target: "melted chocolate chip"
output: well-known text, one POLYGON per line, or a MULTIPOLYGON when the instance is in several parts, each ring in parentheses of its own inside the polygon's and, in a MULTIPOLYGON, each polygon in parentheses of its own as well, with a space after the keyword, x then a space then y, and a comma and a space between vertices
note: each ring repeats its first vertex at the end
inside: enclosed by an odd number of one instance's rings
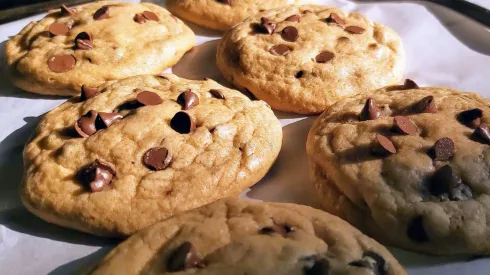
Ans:
POLYGON ((144 11, 142 15, 144 15, 142 16, 148 20, 159 22, 159 17, 154 13, 150 11, 144 11))
POLYGON ((413 80, 407 79, 406 79, 403 86, 403 89, 407 90, 412 89, 418 89, 419 87, 413 80))
POLYGON ((141 14, 136 14, 133 18, 134 21, 140 24, 142 24, 146 22, 147 21, 145 17, 141 14))
POLYGON ((97 118, 97 112, 93 110, 91 110, 75 122, 74 127, 77 133, 82 137, 88 137, 96 133, 97 129, 96 128, 95 122, 97 118))
POLYGON ((465 110, 458 115, 458 120, 463 124, 469 127, 474 129, 478 127, 480 125, 482 116, 483 116, 483 112, 482 110, 478 108, 474 108, 474 109, 465 110))
POLYGON ((78 172, 77 176, 78 180, 82 183, 82 185, 88 188, 93 192, 97 192, 101 191, 109 186, 113 178, 116 174, 115 167, 111 164, 97 159, 92 163, 84 167, 78 172))
POLYGON ((212 89, 209 91, 213 97, 220 99, 225 99, 225 97, 221 91, 217 89, 212 89))
POLYGON ((261 20, 260 24, 258 26, 258 31, 264 33, 268 34, 272 34, 274 31, 276 27, 276 24, 271 22, 268 18, 262 17, 261 20))
POLYGON ((437 113, 438 111, 435 101, 433 96, 428 96, 423 98, 418 102, 413 105, 413 110, 418 113, 437 113))
POLYGON ((464 184, 461 178, 454 173, 453 169, 449 165, 445 165, 436 171, 432 177, 429 188, 429 192, 434 196, 438 197, 441 201, 445 201, 449 200, 454 201, 458 201, 467 200, 473 198, 472 192, 468 185, 464 184))
POLYGON ((396 132, 403 134, 410 135, 415 135, 419 132, 416 126, 408 117, 402 116, 395 116, 393 120, 393 127, 392 129, 396 132))
POLYGON ((51 36, 67 35, 66 34, 70 32, 70 28, 67 24, 61 23, 54 23, 49 26, 49 32, 51 36))
POLYGON ((329 260, 321 258, 323 259, 317 259, 314 263, 310 268, 305 268, 304 273, 306 275, 328 275, 329 273, 330 266, 328 261, 329 260))
POLYGON ((374 120, 380 117, 381 115, 381 110, 376 103, 374 99, 370 98, 368 98, 358 118, 362 121, 370 120, 374 120))
POLYGON ((205 267, 205 263, 197 254, 193 245, 189 242, 185 242, 177 248, 170 256, 167 262, 167 270, 173 272, 182 271, 193 268, 200 268, 205 267))
POLYGON ((199 103, 199 97, 194 93, 190 90, 186 90, 188 91, 183 92, 178 96, 177 101, 183 108, 183 110, 188 110, 198 105, 199 103))
POLYGON ((365 29, 361 27, 355 26, 349 26, 345 28, 345 32, 346 31, 352 34, 361 34, 365 32, 365 29))
POLYGON ((423 225, 423 217, 421 216, 417 216, 412 219, 408 225, 407 232, 407 236, 411 239, 416 242, 425 242, 429 241, 429 239, 423 225))
POLYGON ((99 94, 99 92, 97 88, 86 86, 88 85, 82 85, 81 90, 81 95, 80 97, 81 101, 85 101, 86 100, 94 97, 99 94))
POLYGON ((387 273, 386 262, 384 258, 378 254, 374 252, 370 251, 365 251, 363 255, 362 259, 349 263, 350 266, 353 266, 363 268, 367 268, 373 270, 374 274, 377 275, 386 275, 387 273))
POLYGON ((327 51, 324 51, 320 53, 315 57, 315 61, 318 63, 325 63, 331 60, 335 57, 335 54, 331 52, 327 51))
POLYGON ((72 55, 67 55, 62 54, 51 57, 48 61, 48 66, 50 70, 56 73, 61 73, 69 71, 75 66, 76 62, 76 58, 72 55))
POLYGON ((162 147, 155 147, 157 148, 152 148, 150 149, 144 154, 143 159, 143 164, 150 169, 157 171, 163 170, 168 167, 172 159, 171 155, 170 154, 166 148, 162 147))
POLYGON ((476 140, 482 143, 490 144, 490 131, 487 125, 483 124, 481 124, 474 130, 473 134, 473 138, 474 136, 476 140))
POLYGON ((159 95, 153 92, 147 91, 143 91, 137 94, 137 102, 145 106, 149 106, 158 105, 162 103, 163 101, 159 95))
POLYGON ((281 44, 277 45, 275 45, 270 48, 269 52, 274 55, 280 56, 284 56, 288 54, 291 50, 290 49, 287 45, 281 44))
POLYGON ((181 134, 187 134, 194 131, 196 128, 195 122, 193 120, 189 115, 188 113, 184 112, 179 112, 175 114, 170 123, 171 128, 181 134))
POLYGON ((290 16, 285 19, 285 21, 297 23, 300 22, 300 15, 296 14, 291 16, 290 16))
POLYGON ((107 128, 114 123, 122 119, 123 117, 122 115, 117 113, 113 113, 99 112, 95 123, 96 127, 97 130, 107 128))
POLYGON ((392 141, 388 138, 380 134, 376 134, 374 142, 372 146, 372 154, 379 156, 386 156, 390 154, 395 154, 397 151, 392 141))
POLYGON ((91 36, 86 32, 82 32, 78 34, 75 39, 76 48, 83 50, 89 50, 93 48, 94 47, 93 44, 91 36))
POLYGON ((93 18, 95 20, 100 20, 109 18, 109 6, 104 6, 100 8, 94 13, 93 18))
POLYGON ((298 31, 295 27, 291 26, 288 26, 283 29, 281 33, 281 37, 285 40, 290 42, 294 42, 297 40, 298 36, 298 31))
POLYGON ((325 20, 329 23, 335 23, 341 25, 345 25, 345 20, 338 15, 339 14, 333 13, 325 20))
POLYGON ((70 15, 70 16, 75 14, 74 10, 73 10, 69 8, 65 5, 63 5, 65 4, 61 5, 60 10, 62 16, 70 15))
POLYGON ((431 154, 433 159, 437 161, 446 161, 450 159, 452 157, 455 152, 454 144, 452 140, 449 138, 445 137, 438 140, 436 142, 433 147, 429 153, 431 154))

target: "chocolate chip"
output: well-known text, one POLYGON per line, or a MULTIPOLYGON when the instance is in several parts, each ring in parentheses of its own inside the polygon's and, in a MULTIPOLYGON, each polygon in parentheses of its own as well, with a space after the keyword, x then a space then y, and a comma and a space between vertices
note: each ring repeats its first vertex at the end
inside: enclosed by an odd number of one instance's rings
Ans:
POLYGON ((374 120, 380 117, 381 115, 381 110, 376 103, 374 99, 370 98, 368 98, 358 118, 362 121, 370 120, 374 120))
POLYGON ((144 11, 142 15, 144 15, 142 16, 148 20, 150 20, 154 21, 159 22, 159 17, 154 13, 150 11, 144 11))
POLYGON ((410 89, 418 89, 419 87, 413 80, 407 79, 406 79, 403 86, 403 89, 407 90, 410 89))
POLYGON ((94 13, 93 18, 95 20, 100 20, 109 18, 109 6, 104 6, 100 8, 94 13))
POLYGON ((386 156, 390 154, 395 154, 397 151, 392 141, 388 138, 380 134, 376 134, 375 138, 374 143, 372 146, 372 153, 375 155, 382 156, 386 156))
POLYGON ((97 112, 93 110, 91 110, 75 122, 74 127, 77 133, 82 137, 88 137, 96 133, 97 129, 96 128, 95 122, 97 118, 97 112))
POLYGON ((428 96, 423 98, 413 106, 413 110, 418 113, 437 113, 438 111, 435 101, 433 96, 428 96))
POLYGON ((70 16, 75 14, 74 10, 71 9, 66 6, 67 5, 62 4, 60 8, 61 15, 63 16, 70 15, 70 16))
POLYGON ((158 105, 162 103, 163 101, 159 95, 153 92, 147 91, 143 91, 137 94, 137 101, 141 104, 145 106, 149 106, 158 105))
POLYGON ((465 110, 458 115, 458 120, 463 124, 467 126, 472 128, 476 128, 480 125, 481 121, 481 117, 483 116, 483 112, 482 110, 478 108, 474 108, 474 109, 465 110))
POLYGON ((270 48, 269 52, 274 55, 280 56, 284 56, 288 54, 291 50, 290 49, 287 45, 281 44, 277 45, 275 45, 270 48))
POLYGON ((361 34, 365 32, 365 29, 361 27, 355 26, 348 26, 350 27, 346 27, 345 30, 346 31, 352 34, 361 34))
POLYGON ((234 0, 217 0, 218 2, 229 5, 232 5, 234 0))
POLYGON ((294 227, 292 227, 288 225, 280 226, 276 224, 272 225, 274 226, 266 227, 262 228, 259 232, 261 234, 271 234, 275 233, 279 234, 283 237, 286 237, 288 233, 292 232, 295 230, 294 227))
POLYGON ((178 96, 177 101, 179 104, 183 106, 183 110, 188 110, 198 105, 199 103, 199 97, 194 93, 190 90, 186 90, 188 91, 183 92, 178 96))
POLYGON ((89 50, 93 48, 93 44, 91 36, 86 32, 82 32, 78 34, 75 39, 75 43, 77 48, 83 50, 89 50))
POLYGON ((95 123, 96 127, 97 130, 107 128, 115 122, 120 120, 124 117, 122 115, 117 113, 113 113, 99 112, 95 123))
POLYGON ((453 141, 449 138, 445 137, 438 140, 436 142, 430 152, 430 155, 431 153, 433 159, 437 161, 446 161, 450 159, 453 155, 455 151, 454 145, 453 141))
POLYGON ((395 116, 393 120, 393 127, 392 129, 396 132, 403 134, 411 135, 415 135, 418 133, 416 125, 407 117, 403 116, 395 116))
POLYGON ((51 57, 48 61, 48 66, 50 70, 56 73, 61 73, 69 71, 75 66, 76 62, 76 58, 72 55, 67 55, 62 54, 51 57))
POLYGON ((296 14, 291 16, 290 16, 285 19, 285 21, 297 23, 300 22, 300 15, 296 14))
POLYGON ((349 263, 350 266, 353 266, 363 268, 367 268, 373 270, 374 274, 377 275, 386 275, 387 273, 386 262, 384 258, 378 254, 374 252, 370 251, 365 251, 363 255, 362 259, 354 261, 349 263))
POLYGON ((63 23, 54 23, 49 26, 49 32, 51 36, 64 35, 66 35, 70 30, 69 26, 63 23))
POLYGON ((200 268, 205 267, 205 263, 197 254, 193 245, 189 242, 185 242, 179 246, 170 256, 167 262, 167 270, 173 272, 182 271, 193 268, 200 268))
POLYGON ((409 224, 407 230, 407 236, 414 241, 419 242, 424 242, 429 241, 429 239, 425 230, 423 226, 423 217, 421 216, 417 216, 412 219, 409 224))
POLYGON ((334 53, 327 51, 323 51, 315 57, 316 62, 321 63, 325 63, 333 59, 335 55, 334 53))
POLYGON ((276 27, 276 24, 271 22, 268 18, 262 17, 261 20, 261 22, 258 27, 258 30, 263 33, 272 34, 274 31, 276 27))
POLYGON ((294 42, 297 40, 298 36, 298 31, 295 27, 291 26, 288 26, 283 29, 281 33, 281 37, 285 40, 290 42, 294 42))
POLYGON ((329 270, 330 268, 328 260, 323 258, 321 259, 317 259, 314 263, 310 268, 306 268, 304 274, 307 275, 327 275, 329 274, 329 270))
POLYGON ((77 177, 79 181, 93 192, 98 192, 108 187, 111 182, 113 178, 116 174, 115 167, 111 164, 97 159, 91 164, 84 167, 78 172, 77 177))
POLYGON ((170 124, 172 128, 173 129, 179 133, 184 134, 186 134, 194 131, 196 127, 195 123, 191 117, 185 112, 177 112, 171 120, 170 124))
POLYGON ((133 19, 136 22, 140 24, 142 24, 146 22, 147 21, 145 17, 141 14, 136 14, 133 19))
POLYGON ((211 89, 209 92, 216 98, 221 99, 225 99, 225 97, 221 91, 217 89, 211 89))
POLYGON ((335 23, 341 25, 345 25, 345 20, 338 15, 339 14, 333 13, 325 20, 329 23, 335 23))
POLYGON ((429 188, 429 192, 434 196, 438 197, 441 201, 445 201, 449 200, 454 201, 458 201, 467 200, 473 198, 472 192, 468 185, 464 184, 461 178, 457 175, 454 172, 450 165, 445 165, 436 171, 432 177, 429 188))
POLYGON ((304 75, 304 71, 299 71, 295 74, 295 78, 299 79, 300 78, 304 75))
POLYGON ((81 90, 81 97, 80 95, 81 101, 85 101, 86 100, 94 97, 99 94, 99 92, 97 88, 86 86, 88 85, 82 85, 81 90))
POLYGON ((490 144, 490 131, 488 127, 484 124, 481 124, 474 130, 473 135, 479 141, 483 143, 490 144))
POLYGON ((155 147, 157 148, 152 148, 150 149, 144 154, 143 159, 143 164, 150 169, 157 171, 163 170, 168 167, 172 159, 171 155, 170 154, 166 148, 162 147, 155 147))

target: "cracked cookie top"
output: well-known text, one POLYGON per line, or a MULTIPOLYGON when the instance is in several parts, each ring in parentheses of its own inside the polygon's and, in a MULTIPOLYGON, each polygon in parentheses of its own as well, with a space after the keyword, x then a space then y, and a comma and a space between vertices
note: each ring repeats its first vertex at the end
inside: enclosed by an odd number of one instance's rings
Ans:
POLYGON ((110 252, 90 274, 174 274, 246 274, 311 275, 317 274, 380 275, 400 275, 407 274, 388 250, 341 219, 310 207, 283 203, 261 203, 235 199, 225 199, 171 218, 136 234, 110 252))
POLYGON ((337 205, 327 202, 327 210, 334 212, 344 212, 342 216, 381 241, 414 250, 435 254, 487 254, 490 250, 490 244, 487 237, 490 233, 489 221, 490 213, 490 179, 488 171, 490 164, 490 134, 487 125, 490 121, 490 106, 488 101, 472 93, 465 93, 445 88, 420 88, 413 82, 407 81, 404 86, 391 87, 339 101, 323 113, 313 125, 307 141, 307 150, 317 181, 317 187, 327 193, 338 192, 337 205))
POLYGON ((176 63, 184 53, 195 45, 195 37, 192 31, 181 21, 159 6, 148 3, 141 4, 106 1, 98 1, 93 3, 70 8, 65 6, 49 12, 47 16, 39 21, 30 23, 17 35, 11 38, 6 46, 6 56, 14 84, 20 88, 30 92, 55 95, 77 95, 82 85, 97 86, 105 82, 143 74, 157 74, 176 63))
POLYGON ((282 141, 282 130, 279 122, 265 102, 252 101, 237 91, 225 88, 211 80, 199 81, 185 80, 169 74, 160 76, 138 76, 108 83, 96 89, 85 88, 81 97, 75 97, 45 115, 24 151, 25 175, 21 190, 22 199, 27 208, 47 221, 102 236, 121 236, 128 235, 179 212, 191 209, 227 196, 236 195, 260 180, 269 169, 279 153, 282 141))
POLYGON ((367 19, 359 13, 347 13, 333 7, 305 5, 303 6, 290 6, 263 12, 250 17, 227 32, 222 39, 217 52, 217 64, 226 79, 239 88, 252 92, 256 97, 269 103, 274 109, 305 114, 319 113, 338 100, 364 91, 368 91, 397 83, 400 79, 404 70, 404 51, 399 37, 392 29, 367 19))

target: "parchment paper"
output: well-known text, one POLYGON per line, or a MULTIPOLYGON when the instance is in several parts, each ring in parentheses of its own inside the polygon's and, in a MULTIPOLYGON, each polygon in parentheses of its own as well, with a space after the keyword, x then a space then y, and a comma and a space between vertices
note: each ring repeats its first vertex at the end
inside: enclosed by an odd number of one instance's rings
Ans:
MULTIPOLYGON (((41 96, 24 92, 14 87, 9 83, 4 53, 5 41, 29 22, 43 17, 39 15, 0 26, 0 69, 0 177, 0 274, 6 275, 31 274, 74 274, 94 264, 118 242, 92 236, 46 223, 25 210, 20 203, 17 190, 22 174, 22 163, 21 154, 24 144, 43 114, 66 100, 61 98, 41 96)), ((423 4, 419 1, 396 3, 367 3, 363 1, 354 2, 345 0, 320 0, 321 4, 336 5, 347 11, 356 10, 395 29, 403 39, 407 55, 406 77, 413 79, 419 84, 445 86, 479 93, 490 98, 490 32, 476 23, 458 14, 432 4, 423 4)), ((267 176, 246 194, 249 198, 270 201, 296 202, 313 206, 318 206, 310 186, 305 146, 306 136, 314 117, 304 117, 277 112, 284 127, 284 142, 279 158, 267 176)), ((390 249, 411 274, 424 275, 435 274, 458 275, 463 274, 490 275, 490 258, 438 257, 430 257, 396 249, 390 249)), ((208 77, 218 80, 223 80, 215 66, 215 52, 220 33, 203 29, 190 24, 198 36, 199 46, 190 52, 172 69, 179 76, 194 79, 208 77)), ((479 4, 490 9, 490 0, 473 0, 479 4)))

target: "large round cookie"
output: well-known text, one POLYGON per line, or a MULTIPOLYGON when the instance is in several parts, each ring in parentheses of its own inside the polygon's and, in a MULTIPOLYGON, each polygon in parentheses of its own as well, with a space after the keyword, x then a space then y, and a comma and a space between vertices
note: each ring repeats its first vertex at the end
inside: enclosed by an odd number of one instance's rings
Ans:
POLYGON ((174 274, 224 274, 233 275, 244 274, 257 275, 261 274, 294 275, 366 275, 370 274, 383 275, 400 275, 407 274, 388 250, 341 219, 310 207, 283 203, 261 203, 235 199, 225 199, 166 220, 136 234, 110 252, 99 264, 91 274, 174 274))
POLYGON ((212 80, 200 81, 185 80, 172 75, 163 76, 137 76, 106 84, 99 88, 100 95, 85 93, 83 98, 75 97, 44 116, 24 152, 25 175, 21 188, 22 201, 28 209, 46 221, 103 236, 121 236, 128 235, 179 212, 195 208, 224 197, 238 194, 261 179, 269 169, 279 153, 282 140, 282 130, 279 122, 265 102, 250 100, 237 91, 224 88, 212 80))
POLYGON ((318 189, 323 198, 325 209, 340 216, 383 243, 432 254, 490 254, 490 195, 490 177, 488 170, 490 163, 490 135, 485 123, 490 123, 490 113, 489 102, 472 93, 464 93, 444 88, 416 88, 413 82, 408 81, 406 86, 392 87, 339 101, 323 113, 314 124, 308 136, 307 150, 318 189))
POLYGON ((313 2, 316 0, 269 0, 267 1, 255 0, 173 0, 167 0, 166 7, 173 13, 184 19, 202 26, 217 30, 226 30, 241 22, 248 17, 262 11, 280 7, 292 4, 304 4, 313 2))
POLYGON ((370 21, 358 13, 346 13, 333 7, 307 5, 307 6, 291 6, 263 12, 249 18, 228 31, 224 36, 218 48, 217 63, 225 78, 237 87, 252 92, 256 97, 269 103, 274 109, 305 114, 319 113, 338 100, 361 92, 379 88, 396 83, 401 79, 404 68, 404 52, 399 36, 392 30, 380 24, 370 21))
POLYGON ((6 57, 11 73, 14 85, 29 92, 54 95, 77 95, 82 85, 97 86, 109 80, 114 80, 142 74, 157 74, 176 63, 195 43, 195 36, 187 26, 162 7, 148 3, 135 4, 106 1, 100 1, 76 7, 56 9, 39 21, 30 23, 20 33, 9 40, 6 46, 6 57))

